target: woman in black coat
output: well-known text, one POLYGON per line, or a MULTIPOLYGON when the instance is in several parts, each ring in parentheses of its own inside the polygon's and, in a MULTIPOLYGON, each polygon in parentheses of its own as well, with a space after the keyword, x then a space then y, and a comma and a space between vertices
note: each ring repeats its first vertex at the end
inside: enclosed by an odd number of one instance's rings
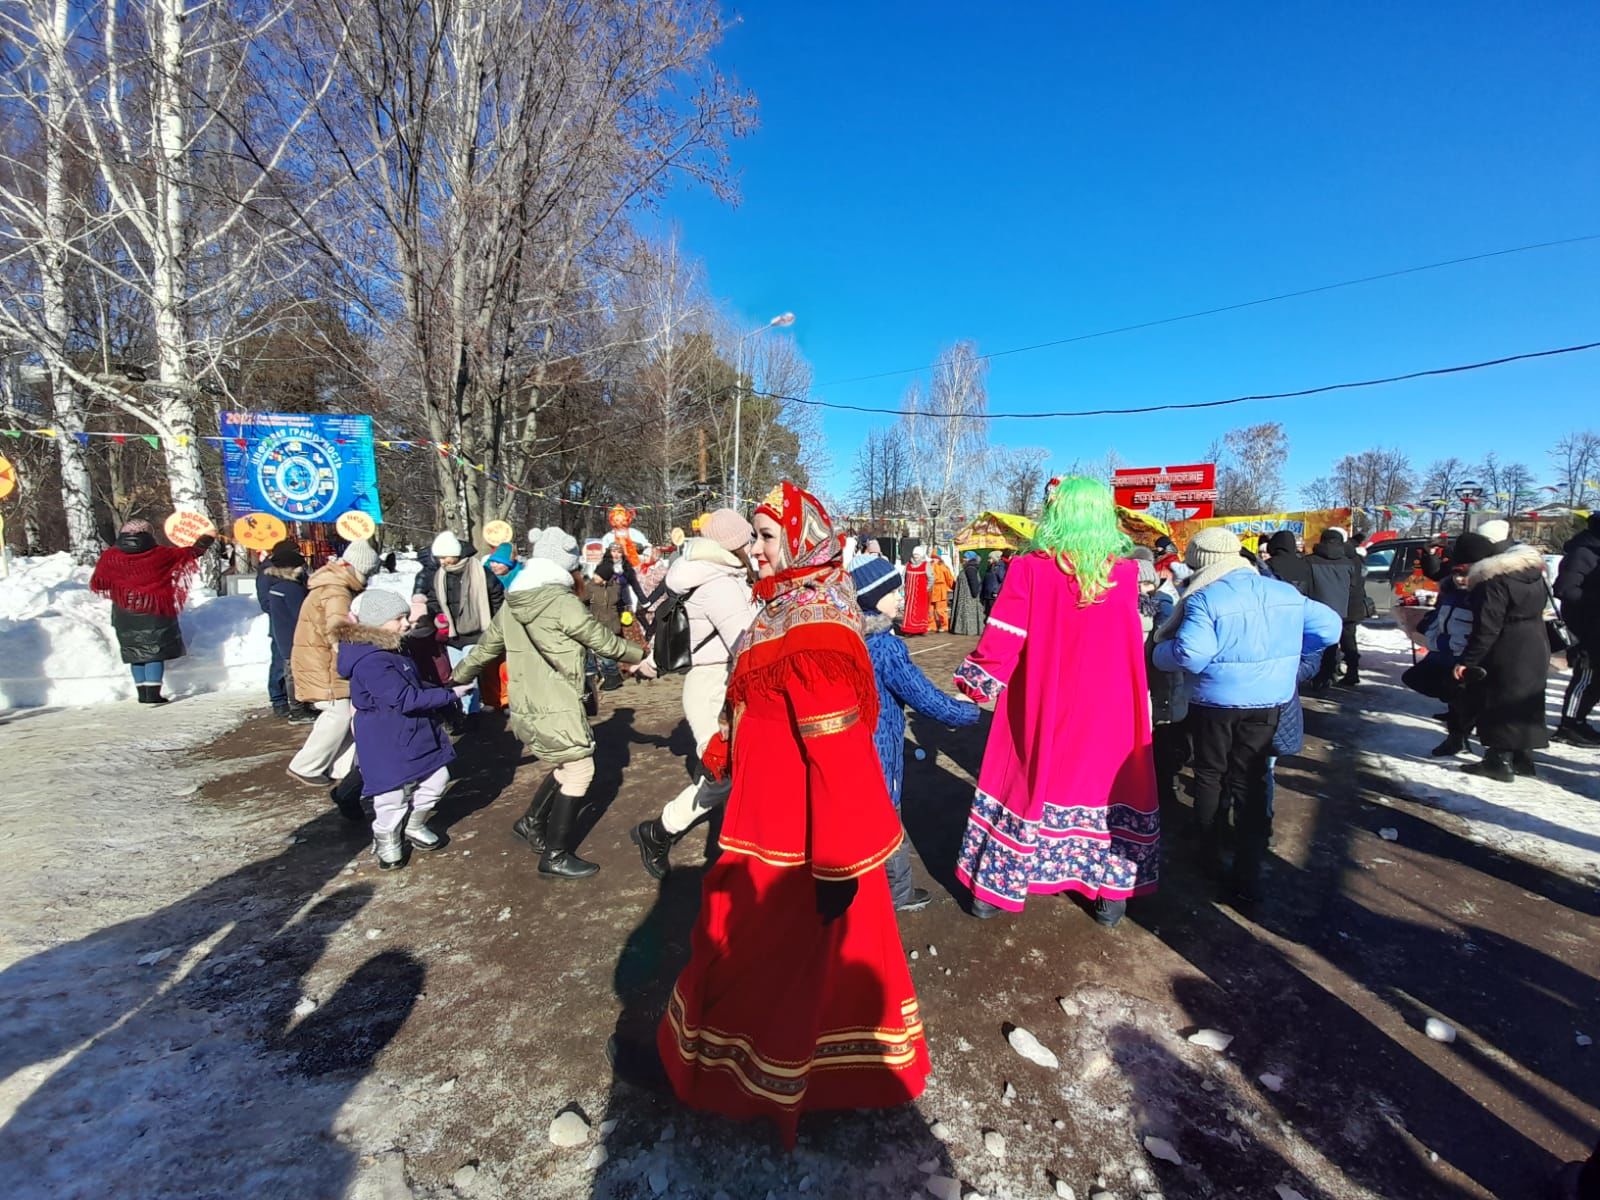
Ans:
POLYGON ((179 618, 198 561, 215 540, 213 536, 203 537, 188 547, 159 546, 149 522, 137 519, 124 523, 114 544, 103 552, 90 578, 90 590, 112 600, 111 622, 124 663, 130 667, 140 703, 166 704, 162 691, 165 663, 186 654, 179 618))
POLYGON ((1473 564, 1466 575, 1474 612, 1473 631, 1453 674, 1471 686, 1479 713, 1477 728, 1486 753, 1481 761, 1463 768, 1470 773, 1509 783, 1516 775, 1533 776, 1536 770, 1530 751, 1549 745, 1545 712, 1550 653, 1543 617, 1548 595, 1542 554, 1530 546, 1516 545, 1473 564))

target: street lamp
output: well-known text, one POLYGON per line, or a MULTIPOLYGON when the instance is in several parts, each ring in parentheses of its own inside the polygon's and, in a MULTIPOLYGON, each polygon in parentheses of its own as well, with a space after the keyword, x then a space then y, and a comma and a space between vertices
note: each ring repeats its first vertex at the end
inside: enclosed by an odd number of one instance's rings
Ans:
POLYGON ((736 373, 736 397, 732 483, 733 500, 736 507, 742 507, 740 462, 741 448, 742 401, 745 390, 743 379, 743 345, 749 338, 776 327, 791 327, 795 322, 795 313, 786 312, 772 318, 763 325, 747 332, 740 337, 736 345, 735 367, 736 373))
POLYGON ((1471 532, 1472 524, 1472 506, 1481 500, 1485 489, 1474 481, 1470 480, 1463 480, 1457 486, 1457 495, 1463 505, 1463 532, 1471 532))

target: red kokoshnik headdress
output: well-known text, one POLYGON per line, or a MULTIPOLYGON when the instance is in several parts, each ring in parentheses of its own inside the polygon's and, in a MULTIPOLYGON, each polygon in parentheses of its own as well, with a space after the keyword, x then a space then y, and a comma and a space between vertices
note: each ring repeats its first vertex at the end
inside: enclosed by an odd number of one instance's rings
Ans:
POLYGON ((862 633, 863 622, 853 583, 842 562, 843 543, 819 499, 786 480, 774 488, 754 512, 770 517, 782 527, 789 553, 789 566, 756 582, 754 592, 763 607, 734 647, 736 662, 728 683, 728 703, 737 707, 756 689, 767 686, 782 688, 789 674, 821 673, 828 677, 850 679, 858 694, 862 717, 871 728, 877 718, 877 692, 862 633))

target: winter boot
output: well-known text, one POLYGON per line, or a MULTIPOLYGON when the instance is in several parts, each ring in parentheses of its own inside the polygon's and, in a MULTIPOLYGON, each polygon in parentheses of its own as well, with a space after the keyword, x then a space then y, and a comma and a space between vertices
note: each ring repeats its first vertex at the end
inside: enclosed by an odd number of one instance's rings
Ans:
POLYGON ((1430 750, 1430 755, 1434 757, 1451 757, 1461 753, 1467 748, 1467 730, 1452 711, 1444 715, 1448 735, 1445 740, 1430 750))
POLYGON ((1600 733, 1585 721, 1563 718, 1554 732, 1553 740, 1566 744, 1588 748, 1600 746, 1600 733))
POLYGON ((1487 750, 1479 762, 1468 764, 1462 768, 1464 772, 1503 783, 1512 783, 1515 777, 1512 767, 1503 751, 1487 750))
POLYGON ((363 779, 357 766, 334 784, 329 793, 330 799, 346 820, 355 823, 370 825, 374 817, 370 802, 362 803, 363 779))
POLYGON ((1106 928, 1113 928, 1122 920, 1126 912, 1126 900, 1109 900, 1101 898, 1094 901, 1093 917, 1096 923, 1106 928))
POLYGON ((587 878, 599 872, 599 866, 580 858, 574 853, 577 817, 584 798, 557 792, 549 815, 546 836, 546 848, 539 863, 538 872, 543 879, 572 880, 587 878))
POLYGON ((317 710, 308 704, 292 703, 289 707, 286 715, 289 725, 301 725, 314 723, 318 715, 317 710))
POLYGON ((552 771, 541 781, 525 813, 512 826, 512 833, 523 840, 535 851, 543 854, 547 846, 547 828, 552 806, 558 793, 558 785, 552 771))
POLYGON ((431 851, 439 849, 443 843, 443 839, 425 823, 433 813, 433 809, 418 812, 414 810, 408 814, 403 829, 406 840, 420 849, 431 851))
POLYGON ((391 831, 374 833, 374 854, 381 870, 390 870, 405 866, 405 849, 403 833, 399 828, 391 831))
POLYGON ((669 854, 677 839, 666 831, 660 818, 641 823, 630 830, 630 839, 639 850, 644 868, 651 877, 658 881, 664 879, 670 869, 669 854))
POLYGON ((142 683, 137 685, 139 703, 156 705, 169 703, 168 699, 162 695, 160 683, 142 683))
POLYGON ((1516 750, 1511 753, 1511 768, 1514 775, 1521 777, 1537 777, 1535 762, 1530 752, 1525 750, 1516 750))

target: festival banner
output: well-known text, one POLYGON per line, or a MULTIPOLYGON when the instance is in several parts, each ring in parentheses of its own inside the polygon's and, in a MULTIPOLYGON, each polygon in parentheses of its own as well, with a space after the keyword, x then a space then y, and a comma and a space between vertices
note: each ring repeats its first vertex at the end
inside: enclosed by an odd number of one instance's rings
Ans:
POLYGON ((1331 509, 1197 519, 1175 522, 1171 525, 1171 536, 1182 547, 1200 530, 1209 527, 1225 527, 1246 542, 1249 538, 1263 539, 1278 530, 1290 530, 1308 550, 1316 542, 1324 529, 1337 526, 1348 531, 1351 527, 1352 510, 1348 508, 1331 509))
POLYGON ((1217 497, 1215 463, 1202 463, 1177 466, 1121 469, 1114 472, 1112 482, 1116 504, 1125 508, 1142 512, 1157 503, 1167 503, 1190 513, 1190 519, 1202 520, 1212 518, 1217 497))
POLYGON ((226 412, 220 415, 228 505, 232 514, 266 513, 288 521, 327 522, 346 512, 360 512, 381 524, 383 517, 378 491, 371 417, 329 414, 269 414, 226 412))

